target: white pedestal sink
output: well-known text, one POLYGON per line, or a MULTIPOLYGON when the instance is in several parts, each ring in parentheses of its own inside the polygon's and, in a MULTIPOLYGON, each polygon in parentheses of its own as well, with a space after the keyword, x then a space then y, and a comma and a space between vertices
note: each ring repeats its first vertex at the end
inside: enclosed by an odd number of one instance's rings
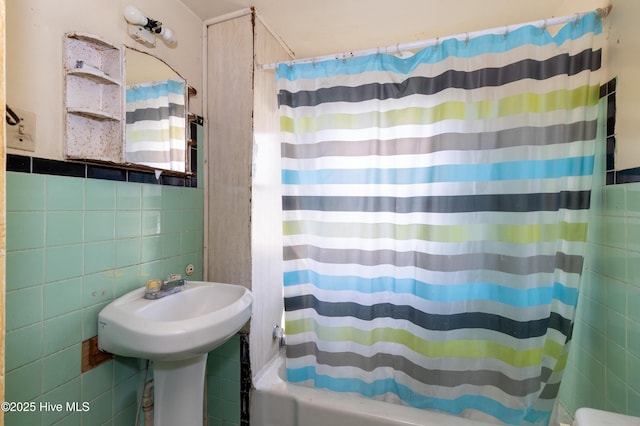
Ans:
POLYGON ((250 317, 253 297, 250 291, 240 285, 195 281, 188 281, 179 292, 156 300, 144 299, 145 287, 137 289, 120 297, 109 304, 98 315, 98 344, 100 349, 121 356, 151 359, 153 363, 154 379, 154 426, 202 426, 203 395, 207 354, 239 331, 250 317))

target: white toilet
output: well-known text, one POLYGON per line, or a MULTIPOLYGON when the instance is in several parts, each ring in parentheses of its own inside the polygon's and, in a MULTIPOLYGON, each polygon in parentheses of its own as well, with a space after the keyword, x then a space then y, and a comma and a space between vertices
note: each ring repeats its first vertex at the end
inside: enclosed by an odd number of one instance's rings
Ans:
POLYGON ((589 408, 579 408, 575 414, 574 426, 640 426, 640 417, 634 417, 600 410, 589 408))

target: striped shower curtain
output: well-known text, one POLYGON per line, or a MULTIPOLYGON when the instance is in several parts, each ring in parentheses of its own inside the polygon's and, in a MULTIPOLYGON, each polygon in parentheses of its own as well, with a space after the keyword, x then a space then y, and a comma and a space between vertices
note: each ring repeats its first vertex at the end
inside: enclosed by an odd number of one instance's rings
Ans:
POLYGON ((186 151, 185 110, 185 81, 170 80, 131 85, 126 88, 126 131, 125 158, 127 162, 144 165, 158 169, 185 172, 186 151))
POLYGON ((404 59, 386 54, 302 64, 279 64, 277 71, 282 137, 285 329, 287 334, 286 365, 290 382, 456 414, 464 417, 505 424, 547 424, 557 394, 568 351, 583 264, 595 147, 601 51, 597 46, 602 21, 593 13, 565 25, 556 35, 529 24, 507 34, 487 34, 468 40, 448 39, 404 59))

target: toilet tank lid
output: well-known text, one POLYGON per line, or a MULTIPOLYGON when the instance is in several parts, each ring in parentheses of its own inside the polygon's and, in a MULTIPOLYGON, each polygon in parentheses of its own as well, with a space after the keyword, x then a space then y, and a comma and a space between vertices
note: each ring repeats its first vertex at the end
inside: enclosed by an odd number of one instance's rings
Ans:
POLYGON ((580 408, 576 411, 575 420, 575 426, 640 426, 640 417, 635 417, 589 408, 580 408))

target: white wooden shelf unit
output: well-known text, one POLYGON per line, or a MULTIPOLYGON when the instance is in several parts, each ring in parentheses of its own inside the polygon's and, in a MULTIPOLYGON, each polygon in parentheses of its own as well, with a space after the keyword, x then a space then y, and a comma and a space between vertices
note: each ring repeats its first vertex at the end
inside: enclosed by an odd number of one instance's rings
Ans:
POLYGON ((124 63, 123 48, 107 41, 98 36, 85 33, 72 32, 65 35, 65 60, 64 64, 65 92, 65 157, 71 159, 94 160, 118 163, 124 162, 124 128, 125 122, 123 118, 124 104, 124 63))

